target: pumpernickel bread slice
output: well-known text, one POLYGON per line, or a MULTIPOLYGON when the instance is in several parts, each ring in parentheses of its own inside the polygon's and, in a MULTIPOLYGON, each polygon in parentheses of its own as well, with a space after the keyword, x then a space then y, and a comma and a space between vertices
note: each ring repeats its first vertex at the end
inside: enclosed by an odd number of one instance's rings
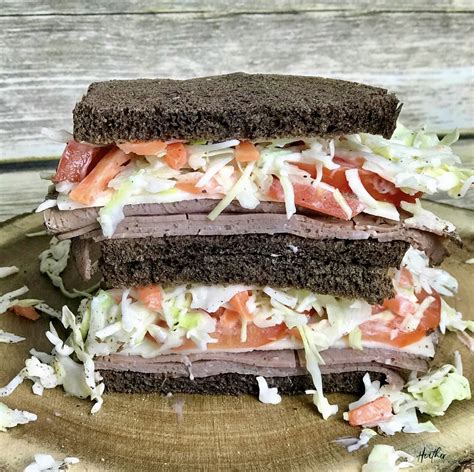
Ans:
MULTIPOLYGON (((171 394, 182 393, 216 395, 241 395, 246 394, 257 395, 259 391, 255 375, 232 373, 228 373, 192 379, 188 376, 172 377, 165 374, 148 373, 127 371, 100 370, 107 392, 136 393, 152 393, 171 394)), ((326 374, 322 374, 324 393, 360 393, 364 392, 363 378, 365 371, 355 371, 326 374)), ((310 374, 279 377, 265 377, 269 387, 277 387, 280 394, 287 395, 304 394, 306 390, 315 389, 310 374)), ((387 373, 383 371, 369 372, 371 380, 377 380, 387 384, 387 373)))
POLYGON ((73 111, 74 138, 78 141, 101 144, 124 141, 142 141, 160 139, 175 139, 221 141, 234 138, 247 139, 316 136, 326 137, 352 133, 365 132, 390 137, 394 130, 401 105, 395 95, 389 93, 384 89, 352 82, 318 77, 235 73, 224 75, 183 80, 158 79, 116 80, 93 83, 73 111))
POLYGON ((105 285, 109 287, 125 287, 150 284, 171 285, 185 283, 194 283, 207 285, 224 284, 247 284, 261 286, 304 288, 322 294, 364 299, 371 303, 379 303, 392 296, 393 290, 390 268, 398 267, 410 243, 403 241, 382 242, 371 240, 314 240, 287 234, 264 235, 258 234, 225 236, 177 236, 158 238, 109 239, 101 241, 101 257, 99 265, 105 285))
MULTIPOLYGON (((270 386, 277 386, 282 394, 293 394, 304 393, 306 389, 314 388, 311 377, 306 369, 303 350, 286 350, 250 351, 237 353, 208 351, 188 355, 178 354, 165 354, 150 358, 116 354, 96 359, 96 367, 104 378, 106 388, 110 391, 133 393, 146 393, 153 392, 168 393, 239 394, 254 394, 259 393, 255 376, 265 376, 270 386)), ((363 390, 362 377, 368 371, 372 380, 378 379, 394 383, 403 383, 402 376, 412 369, 423 372, 427 370, 428 358, 422 356, 383 349, 366 349, 359 351, 348 348, 342 349, 332 348, 321 353, 325 363, 320 365, 325 392, 338 392, 355 393, 363 390)))

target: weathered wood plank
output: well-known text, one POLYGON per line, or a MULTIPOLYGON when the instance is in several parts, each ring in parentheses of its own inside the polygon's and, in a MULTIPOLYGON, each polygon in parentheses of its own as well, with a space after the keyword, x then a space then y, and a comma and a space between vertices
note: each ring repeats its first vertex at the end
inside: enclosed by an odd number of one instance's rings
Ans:
POLYGON ((301 14, 282 14, 225 16, 191 14, 102 16, 36 16, 0 18, 0 40, 4 47, 3 62, 0 78, 3 84, 3 105, 0 110, 0 121, 3 125, 0 139, 1 159, 31 156, 57 155, 61 149, 38 136, 41 126, 71 128, 71 109, 91 81, 115 78, 156 77, 175 77, 182 78, 234 71, 314 74, 366 82, 387 87, 396 92, 405 104, 401 119, 410 125, 426 123, 439 131, 457 127, 468 130, 474 121, 473 73, 474 48, 468 38, 474 35, 472 14, 423 13, 359 14, 306 12, 301 14))
POLYGON ((261 0, 257 2, 253 0, 238 0, 231 2, 224 0, 188 0, 184 2, 177 2, 170 0, 105 0, 95 3, 93 8, 86 2, 72 0, 59 2, 55 0, 40 1, 32 0, 3 0, 1 15, 11 15, 34 14, 38 15, 51 14, 92 14, 103 13, 107 14, 124 13, 185 13, 190 12, 235 14, 244 12, 249 13, 325 11, 419 11, 436 11, 447 12, 474 11, 474 3, 470 0, 417 0, 416 2, 404 0, 355 0, 342 2, 335 0, 314 1, 310 0, 261 0))

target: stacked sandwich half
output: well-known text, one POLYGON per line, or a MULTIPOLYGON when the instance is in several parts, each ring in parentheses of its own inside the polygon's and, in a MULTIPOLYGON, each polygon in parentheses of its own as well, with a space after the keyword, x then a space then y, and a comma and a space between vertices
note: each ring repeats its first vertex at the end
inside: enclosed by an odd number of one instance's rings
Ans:
POLYGON ((335 411, 322 392, 358 392, 364 373, 371 372, 371 378, 398 383, 406 370, 424 372, 435 351, 440 325, 448 316, 458 316, 439 296, 455 293, 456 281, 442 270, 429 268, 445 258, 445 240, 457 238, 454 228, 420 206, 420 195, 443 190, 460 197, 472 183, 472 174, 455 167, 459 160, 449 148, 450 135, 440 142, 434 134, 412 132, 396 123, 401 106, 395 96, 382 89, 343 81, 309 77, 235 74, 181 81, 171 80, 112 81, 93 84, 74 110, 74 138, 69 138, 54 179, 55 189, 50 195, 45 214, 46 227, 60 239, 73 238, 73 250, 80 273, 87 279, 98 269, 103 275, 103 289, 82 304, 74 326, 81 332, 77 341, 94 362, 109 391, 142 392, 257 393, 256 375, 264 377, 283 394, 315 390, 314 401, 325 418, 335 411))

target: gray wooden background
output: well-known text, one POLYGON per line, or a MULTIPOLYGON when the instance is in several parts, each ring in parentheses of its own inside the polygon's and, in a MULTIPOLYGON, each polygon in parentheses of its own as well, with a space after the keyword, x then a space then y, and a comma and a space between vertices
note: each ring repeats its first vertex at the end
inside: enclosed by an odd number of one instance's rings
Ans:
MULTIPOLYGON (((31 162, 31 158, 42 158, 60 155, 61 146, 49 142, 39 134, 42 126, 71 129, 71 112, 75 102, 93 81, 114 78, 159 77, 184 78, 235 71, 285 73, 328 76, 361 81, 386 87, 397 93, 404 103, 401 120, 411 126, 427 125, 440 133, 458 126, 466 139, 474 135, 474 0, 352 0, 348 1, 192 0, 187 1, 145 0, 64 1, 42 0, 2 0, 0 15, 0 173, 12 168, 12 162, 31 162)), ((44 190, 31 173, 27 175, 0 176, 1 197, 0 216, 12 214, 12 204, 30 209, 39 196, 28 192, 28 201, 18 203, 18 185, 44 190)), ((460 144, 468 161, 474 148, 470 139, 460 144)))

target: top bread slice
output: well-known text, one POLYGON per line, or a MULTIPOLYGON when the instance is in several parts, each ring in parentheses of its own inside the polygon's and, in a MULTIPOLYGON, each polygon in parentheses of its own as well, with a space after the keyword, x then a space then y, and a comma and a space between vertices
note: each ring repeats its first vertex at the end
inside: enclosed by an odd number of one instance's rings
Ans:
POLYGON ((73 114, 74 122, 74 138, 79 141, 95 144, 129 141, 169 140, 173 139, 219 141, 230 139, 246 139, 285 138, 317 136, 326 137, 363 132, 390 137, 394 130, 401 105, 396 97, 384 89, 352 82, 318 77, 233 73, 224 75, 183 80, 157 79, 117 80, 93 83, 81 101, 76 104, 73 114))

